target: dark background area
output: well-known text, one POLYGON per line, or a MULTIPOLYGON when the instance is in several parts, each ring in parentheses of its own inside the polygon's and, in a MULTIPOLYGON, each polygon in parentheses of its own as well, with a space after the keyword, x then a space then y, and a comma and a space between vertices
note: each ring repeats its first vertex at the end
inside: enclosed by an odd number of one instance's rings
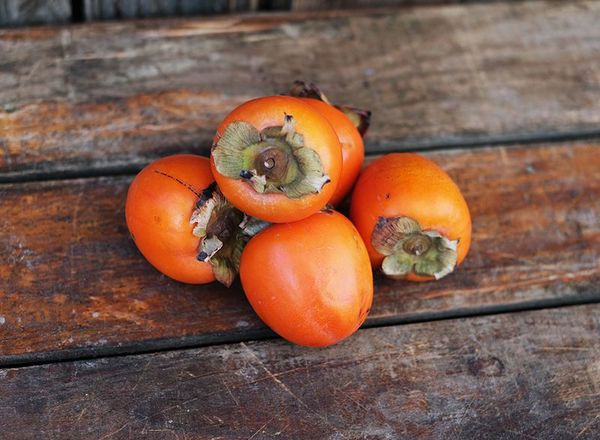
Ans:
POLYGON ((56 24, 77 23, 89 21, 163 17, 196 16, 264 11, 292 11, 379 7, 421 4, 490 2, 495 0, 326 0, 0 0, 0 27, 8 27, 47 24, 56 24))

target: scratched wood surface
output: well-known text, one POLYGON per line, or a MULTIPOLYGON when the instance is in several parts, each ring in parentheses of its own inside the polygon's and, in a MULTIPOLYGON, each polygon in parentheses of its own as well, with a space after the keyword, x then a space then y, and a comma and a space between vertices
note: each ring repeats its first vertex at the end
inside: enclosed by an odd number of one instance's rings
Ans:
POLYGON ((547 137, 597 132, 600 121, 600 56, 600 2, 553 2, 531 1, 352 11, 303 12, 233 16, 205 19, 182 19, 108 23, 66 27, 0 30, 0 182, 61 176, 131 172, 163 154, 185 151, 207 151, 217 123, 230 109, 251 97, 285 91, 294 78, 319 82, 334 100, 370 108, 375 112, 366 147, 372 152, 503 139, 547 137))
MULTIPOLYGON (((248 305, 238 284, 230 291, 219 285, 187 286, 170 280, 156 272, 140 255, 129 238, 124 219, 124 202, 130 176, 0 185, 0 251, 4 257, 0 262, 0 365, 154 349, 248 339, 270 336, 248 305)), ((437 283, 409 283, 376 278, 374 307, 366 325, 387 324, 469 313, 599 300, 600 268, 598 264, 600 246, 600 143, 441 151, 427 154, 455 178, 470 206, 474 223, 473 246, 465 264, 454 274, 437 283)))
POLYGON ((96 438, 109 439, 182 439, 191 438, 264 439, 268 438, 319 439, 542 439, 547 440, 596 439, 600 428, 599 406, 600 374, 600 304, 360 330, 354 337, 338 345, 321 350, 296 347, 281 341, 264 341, 151 354, 0 370, 0 432, 12 439, 96 438))

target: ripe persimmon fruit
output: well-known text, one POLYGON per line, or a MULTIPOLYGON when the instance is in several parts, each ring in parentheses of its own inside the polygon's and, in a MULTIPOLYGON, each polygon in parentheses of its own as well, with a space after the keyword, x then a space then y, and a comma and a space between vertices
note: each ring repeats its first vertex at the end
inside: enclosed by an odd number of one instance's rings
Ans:
POLYGON ((394 153, 380 157, 368 166, 359 177, 352 195, 350 214, 351 218, 364 240, 373 266, 381 269, 386 276, 395 279, 405 279, 413 281, 422 281, 441 278, 449 274, 464 260, 471 244, 471 219, 467 204, 455 182, 435 163, 419 155, 410 153, 394 153))
POLYGON ((334 130, 325 118, 315 108, 299 99, 286 96, 272 96, 251 100, 234 109, 221 123, 214 138, 211 156, 211 169, 220 189, 225 197, 236 207, 247 214, 269 222, 289 222, 303 219, 318 211, 326 205, 334 193, 340 178, 342 166, 341 146, 334 130))
POLYGON ((371 111, 347 105, 338 105, 331 103, 325 94, 313 83, 307 83, 303 81, 295 80, 289 92, 290 96, 302 98, 311 98, 319 100, 331 105, 343 113, 352 123, 356 128, 361 136, 364 137, 370 125, 371 111))
POLYGON ((290 91, 291 96, 300 97, 303 101, 316 108, 329 122, 337 133, 342 149, 342 171, 337 188, 329 203, 336 206, 340 203, 351 190, 360 172, 364 159, 364 144, 362 134, 366 133, 370 120, 371 112, 348 107, 341 107, 333 105, 323 93, 313 84, 307 84, 301 81, 295 81, 290 91))
POLYGON ((137 247, 147 260, 162 273, 178 281, 194 284, 210 283, 216 279, 229 286, 237 274, 240 257, 243 247, 257 227, 257 221, 250 219, 226 201, 218 190, 211 173, 208 158, 192 155, 183 154, 162 158, 146 166, 133 180, 128 191, 125 210, 127 225, 137 247))
POLYGON ((364 145, 363 140, 357 129, 347 116, 339 110, 331 105, 323 101, 310 98, 303 98, 303 101, 316 108, 330 123, 333 127, 337 135, 341 145, 342 151, 342 170, 338 185, 329 203, 335 206, 337 206, 351 190, 361 170, 364 159, 364 145))
POLYGON ((336 343, 355 332, 364 321, 371 307, 373 295, 372 271, 367 250, 358 232, 349 220, 335 211, 323 211, 297 222, 271 225, 250 240, 241 257, 240 276, 247 298, 258 315, 268 326, 285 339, 300 345, 322 347, 336 343))

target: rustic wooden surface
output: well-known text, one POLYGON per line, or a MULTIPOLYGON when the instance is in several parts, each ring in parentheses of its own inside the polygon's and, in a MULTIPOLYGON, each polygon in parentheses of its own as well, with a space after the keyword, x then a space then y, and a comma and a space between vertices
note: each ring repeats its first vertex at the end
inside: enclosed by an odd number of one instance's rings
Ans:
MULTIPOLYGON (((600 26, 600 2, 523 2, 371 10, 235 16, 206 19, 106 23, 84 26, 0 30, 0 388, 0 438, 21 439, 95 438, 374 439, 596 439, 600 430, 600 116, 600 26), (334 100, 373 108, 376 117, 367 141, 370 153, 410 148, 444 148, 427 154, 450 172, 466 195, 474 220, 474 243, 468 259, 456 273, 439 282, 418 284, 375 279, 375 304, 365 328, 340 345, 319 351, 296 347, 279 340, 254 316, 238 284, 230 291, 217 284, 202 287, 186 286, 165 278, 148 265, 128 237, 122 211, 127 187, 137 169, 156 157, 179 152, 205 152, 219 119, 231 108, 250 97, 282 91, 295 78, 318 81, 334 100)), ((122 16, 154 15, 151 5, 167 7, 169 2, 136 0, 122 16)), ((249 0, 249 9, 260 8, 264 1, 249 0)), ((10 0, 7 4, 37 4, 42 2, 10 0)), ((105 0, 86 0, 87 4, 106 5, 105 0)))
POLYGON ((370 152, 443 145, 462 145, 530 139, 582 136, 599 133, 600 102, 598 98, 600 59, 600 2, 535 2, 493 3, 367 11, 299 12, 288 14, 230 16, 210 19, 102 23, 64 28, 0 30, 0 109, 0 180, 6 182, 33 178, 131 172, 158 156, 181 151, 207 151, 218 120, 236 105, 249 98, 285 90, 293 79, 316 80, 334 100, 372 108, 375 116, 366 142, 370 152))
POLYGON ((296 347, 281 341, 254 342, 162 353, 0 370, 0 432, 12 439, 97 438, 108 439, 184 439, 188 438, 239 439, 291 438, 296 439, 542 439, 547 440, 596 439, 600 428, 600 304, 369 329, 340 344, 321 350, 296 347))
MULTIPOLYGON (((215 284, 200 287, 182 285, 159 274, 139 254, 128 236, 123 211, 130 176, 0 185, 0 250, 5 257, 0 262, 0 366, 13 364, 222 342, 270 336, 248 305, 238 284, 232 291, 215 284)), ((411 283, 376 279, 375 299, 368 326, 452 316, 600 300, 600 269, 598 265, 600 237, 600 143, 446 151, 427 154, 454 176, 469 204, 474 222, 473 248, 465 263, 456 273, 437 283, 411 283)))

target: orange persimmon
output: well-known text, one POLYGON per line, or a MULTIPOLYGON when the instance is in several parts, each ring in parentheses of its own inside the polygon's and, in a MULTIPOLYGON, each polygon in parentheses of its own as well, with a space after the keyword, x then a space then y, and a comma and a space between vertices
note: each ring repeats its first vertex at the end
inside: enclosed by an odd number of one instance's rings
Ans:
POLYGON ((380 269, 390 278, 422 281, 440 278, 450 273, 464 260, 471 244, 471 219, 467 204, 455 182, 435 163, 419 155, 410 153, 393 153, 381 157, 369 165, 363 172, 356 183, 351 202, 351 218, 364 240, 373 266, 380 269))
POLYGON ((272 225, 252 238, 241 255, 240 276, 247 298, 258 315, 268 326, 285 339, 300 345, 319 347, 334 344, 355 332, 364 321, 370 309, 373 296, 372 270, 365 245, 352 223, 342 215, 333 211, 323 211, 298 222, 272 225))
POLYGON ((162 273, 178 281, 194 284, 210 283, 216 279, 227 285, 231 284, 239 266, 239 256, 249 236, 243 232, 248 221, 245 215, 228 203, 219 193, 210 170, 208 158, 192 155, 182 154, 162 158, 148 165, 135 178, 129 187, 125 209, 127 225, 137 247, 147 260, 162 273))
POLYGON ((236 207, 249 215, 266 221, 280 223, 300 220, 313 214, 326 205, 334 193, 339 181, 342 167, 341 147, 335 131, 324 117, 312 106, 299 99, 285 96, 272 96, 251 100, 234 109, 220 124, 213 142, 211 157, 211 167, 214 176, 224 196, 236 207))
POLYGON ((335 107, 321 100, 310 98, 302 98, 303 101, 316 108, 330 123, 336 132, 342 148, 342 171, 337 188, 330 201, 332 205, 337 206, 351 190, 360 172, 364 159, 364 145, 362 137, 353 122, 349 119, 347 115, 335 107))

